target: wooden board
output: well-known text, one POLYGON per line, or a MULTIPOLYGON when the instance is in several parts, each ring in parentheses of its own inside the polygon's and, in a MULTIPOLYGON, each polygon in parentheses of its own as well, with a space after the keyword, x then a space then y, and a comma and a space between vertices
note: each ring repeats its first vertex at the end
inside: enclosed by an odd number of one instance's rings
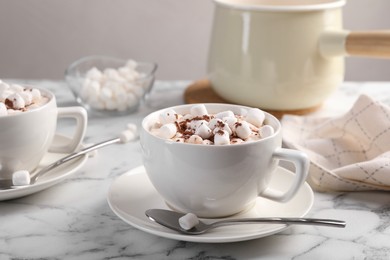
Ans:
MULTIPOLYGON (((227 101, 216 94, 211 87, 210 82, 206 79, 202 79, 204 80, 199 80, 194 82, 186 88, 184 94, 184 98, 185 102, 189 104, 198 103, 229 103, 234 104, 231 102, 227 101)), ((280 119, 283 115, 287 114, 300 115, 304 115, 315 111, 321 107, 321 105, 311 108, 295 110, 272 110, 262 109, 272 114, 276 117, 280 119)))

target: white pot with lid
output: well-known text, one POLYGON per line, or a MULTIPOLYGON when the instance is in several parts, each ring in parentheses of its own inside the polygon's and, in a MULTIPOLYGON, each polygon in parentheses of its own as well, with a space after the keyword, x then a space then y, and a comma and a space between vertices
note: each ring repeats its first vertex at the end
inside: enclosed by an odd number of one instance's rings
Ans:
POLYGON ((272 110, 298 110, 312 108, 320 105, 340 84, 344 78, 344 57, 350 55, 377 57, 390 57, 390 31, 364 32, 350 32, 343 29, 342 20, 342 8, 345 4, 345 0, 215 0, 215 9, 208 61, 208 74, 212 87, 218 95, 230 102, 272 110))

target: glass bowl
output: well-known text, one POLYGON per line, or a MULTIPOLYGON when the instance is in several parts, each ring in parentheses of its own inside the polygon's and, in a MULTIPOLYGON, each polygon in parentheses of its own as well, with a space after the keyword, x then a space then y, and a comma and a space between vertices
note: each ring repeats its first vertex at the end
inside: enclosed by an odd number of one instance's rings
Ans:
POLYGON ((144 98, 150 91, 153 85, 157 68, 157 63, 140 62, 105 56, 88 56, 80 59, 72 63, 65 71, 65 79, 77 101, 89 111, 95 114, 108 115, 127 115, 137 111, 144 98))

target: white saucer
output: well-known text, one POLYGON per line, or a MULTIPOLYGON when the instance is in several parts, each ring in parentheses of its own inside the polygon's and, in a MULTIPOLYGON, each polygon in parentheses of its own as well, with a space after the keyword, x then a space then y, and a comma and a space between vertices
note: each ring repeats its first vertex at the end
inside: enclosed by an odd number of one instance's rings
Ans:
MULTIPOLYGON (((74 159, 59 167, 52 170, 45 175, 38 179, 36 183, 32 185, 8 190, 0 190, 0 201, 18 198, 32 194, 53 186, 74 173, 83 166, 89 156, 83 155, 78 158, 74 159)), ((56 153, 48 152, 44 157, 37 168, 41 168, 54 162, 68 154, 56 153)), ((61 145, 69 142, 70 138, 60 135, 55 135, 53 140, 53 144, 57 145, 61 145)))
MULTIPOLYGON (((167 238, 185 241, 196 242, 217 243, 243 241, 271 235, 286 229, 289 226, 282 224, 251 224, 227 226, 218 228, 201 235, 190 235, 180 234, 176 232, 151 221, 145 215, 146 209, 156 208, 169 209, 152 185, 148 178, 142 165, 120 176, 111 184, 107 198, 110 207, 116 215, 129 224, 139 229, 152 234, 167 238)), ((294 198, 286 203, 278 203, 266 199, 258 198, 254 207, 251 209, 236 215, 230 218, 255 217, 302 217, 306 215, 312 206, 314 198, 313 192, 309 185, 305 183, 294 198)), ((283 168, 278 168, 271 181, 271 187, 282 190, 286 190, 291 182, 290 181, 293 177, 293 173, 283 168)), ((205 222, 211 222, 208 218, 205 222)))

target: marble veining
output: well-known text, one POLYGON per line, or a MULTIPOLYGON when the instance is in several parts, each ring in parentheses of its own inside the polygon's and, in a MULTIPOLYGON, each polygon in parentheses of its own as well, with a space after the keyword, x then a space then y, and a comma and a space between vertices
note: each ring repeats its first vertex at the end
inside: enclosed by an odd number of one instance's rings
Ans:
MULTIPOLYGON (((174 259, 297 259, 390 259, 390 197, 388 192, 322 193, 315 192, 315 202, 308 216, 313 217, 345 219, 348 226, 344 229, 307 226, 293 226, 282 232, 271 236, 249 241, 223 244, 191 243, 158 237, 139 230, 125 223, 112 212, 107 204, 106 197, 109 186, 114 179, 130 169, 142 165, 139 142, 113 146, 100 150, 96 156, 89 159, 82 169, 62 182, 48 189, 24 198, 0 202, 0 259, 174 259)), ((143 117, 152 111, 164 107, 183 103, 183 91, 190 81, 158 81, 148 99, 136 114, 117 118, 105 118, 90 116, 85 143, 91 143, 101 141, 117 135, 129 122, 139 125, 143 117)), ((339 90, 318 113, 329 114, 347 110, 360 93, 366 93, 390 105, 390 83, 360 83, 348 82, 343 84, 339 90)), ((50 89, 55 92, 58 104, 62 106, 75 105, 74 99, 64 82, 54 81, 16 81, 50 89)), ((71 130, 66 122, 59 125, 59 129, 65 133, 71 130)))

